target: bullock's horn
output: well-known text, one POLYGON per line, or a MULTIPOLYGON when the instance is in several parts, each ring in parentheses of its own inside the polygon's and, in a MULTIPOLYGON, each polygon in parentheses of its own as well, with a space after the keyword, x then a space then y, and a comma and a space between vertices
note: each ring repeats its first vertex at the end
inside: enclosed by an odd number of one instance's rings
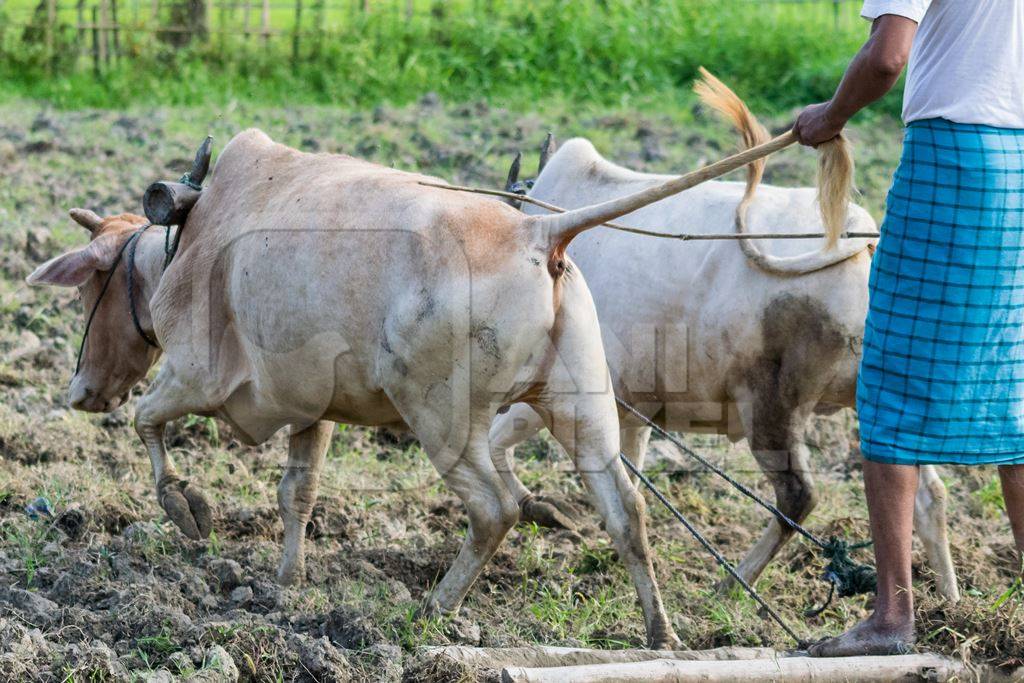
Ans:
POLYGON ((515 192, 515 186, 518 181, 521 166, 522 156, 522 152, 517 152, 516 156, 513 161, 506 179, 505 190, 507 192, 515 192))
MULTIPOLYGON (((524 185, 518 181, 521 167, 522 156, 522 152, 518 152, 512 163, 506 180, 505 191, 518 194, 525 192, 524 185)), ((522 209, 522 201, 510 198, 501 200, 517 209, 522 209)))
POLYGON ((557 144, 553 135, 553 133, 549 132, 546 137, 541 149, 538 170, 538 175, 541 173, 547 164, 550 158, 557 150, 557 144))
POLYGON ((193 189, 199 190, 207 174, 210 164, 212 152, 213 137, 208 135, 197 151, 192 168, 180 181, 193 187, 193 189))
POLYGON ((70 217, 77 223, 91 232, 94 232, 102 226, 102 219, 95 213, 89 210, 78 208, 74 208, 69 211, 70 217))

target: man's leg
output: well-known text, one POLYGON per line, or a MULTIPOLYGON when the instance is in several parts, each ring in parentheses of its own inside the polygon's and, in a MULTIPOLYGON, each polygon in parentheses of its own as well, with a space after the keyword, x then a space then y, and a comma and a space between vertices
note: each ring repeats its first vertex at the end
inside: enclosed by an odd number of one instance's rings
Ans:
POLYGON ((999 471, 1002 483, 1003 495, 1013 534, 1018 551, 1024 556, 1024 465, 1000 466, 999 471))
POLYGON ((865 460, 862 465, 878 576, 878 589, 873 614, 865 621, 840 636, 818 643, 809 650, 812 656, 847 656, 895 654, 906 651, 914 638, 914 626, 911 567, 911 553, 915 496, 918 484, 918 467, 912 466, 883 464, 865 460))

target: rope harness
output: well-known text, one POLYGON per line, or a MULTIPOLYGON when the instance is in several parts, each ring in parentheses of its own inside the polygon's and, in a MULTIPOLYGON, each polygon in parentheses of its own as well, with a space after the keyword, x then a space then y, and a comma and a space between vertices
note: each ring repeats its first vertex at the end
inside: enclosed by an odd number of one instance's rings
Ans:
MULTIPOLYGON (((94 319, 98 309, 107 292, 119 265, 127 252, 127 261, 125 267, 125 274, 129 313, 136 332, 150 347, 159 348, 157 341, 143 329, 138 313, 135 294, 135 266, 137 245, 142 236, 154 224, 147 222, 133 233, 120 248, 88 316, 76 359, 75 374, 79 372, 86 343, 94 319)), ((164 249, 165 254, 163 269, 167 268, 177 251, 180 240, 181 229, 178 230, 172 243, 170 236, 171 226, 165 226, 164 249)))

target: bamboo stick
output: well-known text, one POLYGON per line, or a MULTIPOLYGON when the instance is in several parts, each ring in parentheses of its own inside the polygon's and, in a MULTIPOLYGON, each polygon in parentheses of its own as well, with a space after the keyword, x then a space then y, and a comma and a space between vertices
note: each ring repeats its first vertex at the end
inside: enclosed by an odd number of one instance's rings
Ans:
MULTIPOLYGON (((826 237, 825 233, 804 233, 800 232, 766 233, 677 233, 648 230, 610 221, 601 225, 605 227, 644 236, 687 241, 720 240, 802 239, 818 239, 826 237)), ((566 213, 565 209, 526 195, 491 189, 467 187, 420 181, 418 184, 428 187, 500 197, 532 204, 538 206, 554 213, 566 213)), ((876 232, 864 232, 850 231, 840 237, 844 239, 877 239, 881 235, 876 232)))

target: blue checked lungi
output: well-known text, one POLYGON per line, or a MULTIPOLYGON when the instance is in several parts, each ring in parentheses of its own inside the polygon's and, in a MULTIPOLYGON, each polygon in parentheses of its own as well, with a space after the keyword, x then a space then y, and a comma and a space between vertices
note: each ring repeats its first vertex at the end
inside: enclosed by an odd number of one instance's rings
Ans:
POLYGON ((862 453, 866 459, 891 464, 1024 464, 1024 131, 933 120, 912 122, 907 128, 902 158, 889 193, 881 237, 871 265, 869 305, 857 394, 862 453))

